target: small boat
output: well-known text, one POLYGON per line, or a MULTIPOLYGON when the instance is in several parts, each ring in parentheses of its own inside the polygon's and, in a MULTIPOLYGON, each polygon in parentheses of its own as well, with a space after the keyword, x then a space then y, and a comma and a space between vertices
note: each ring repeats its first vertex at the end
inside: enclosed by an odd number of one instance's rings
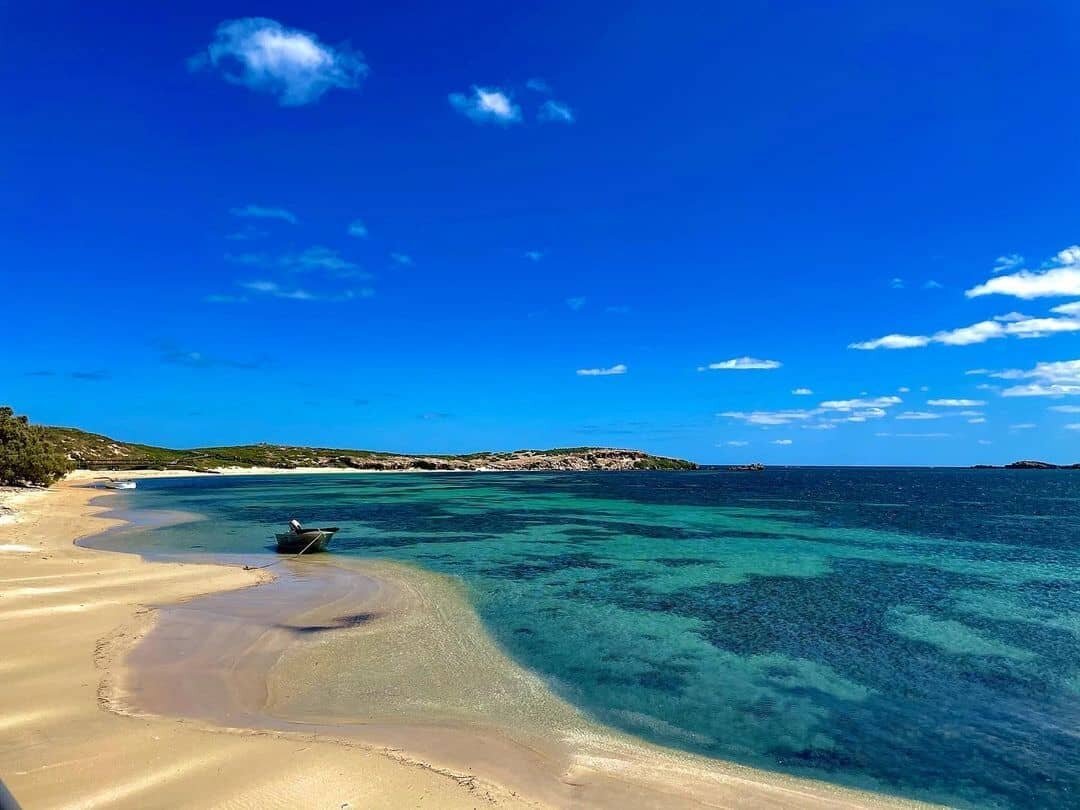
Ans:
POLYGON ((135 480, 105 479, 101 485, 105 488, 116 490, 134 490, 137 486, 135 480))
POLYGON ((275 534, 278 553, 293 553, 298 554, 325 551, 330 539, 340 529, 336 527, 304 528, 296 519, 290 521, 290 531, 286 533, 275 534))

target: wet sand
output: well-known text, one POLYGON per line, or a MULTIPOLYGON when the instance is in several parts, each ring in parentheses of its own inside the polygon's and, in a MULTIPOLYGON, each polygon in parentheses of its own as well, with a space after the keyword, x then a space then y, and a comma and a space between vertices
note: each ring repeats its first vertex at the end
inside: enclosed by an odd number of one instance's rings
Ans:
MULTIPOLYGON (((264 574, 230 567, 142 561, 134 556, 70 547, 66 552, 84 566, 101 560, 144 572, 139 592, 129 594, 111 624, 95 612, 96 669, 77 673, 95 694, 89 710, 96 724, 116 726, 96 749, 84 738, 80 756, 118 763, 114 750, 131 751, 136 728, 190 740, 213 773, 230 773, 202 792, 179 770, 172 778, 118 776, 103 770, 98 789, 119 779, 143 801, 160 783, 187 785, 190 804, 244 806, 268 784, 283 784, 290 774, 297 784, 323 784, 322 775, 353 806, 407 805, 437 797, 436 806, 520 804, 574 807, 867 807, 907 803, 654 747, 594 723, 511 660, 490 639, 456 581, 403 565, 315 556, 269 568, 277 574, 271 583, 264 574), (183 587, 162 588, 184 569, 183 587), (279 747, 277 754, 253 754, 253 748, 279 747)), ((18 798, 63 795, 47 791, 57 774, 42 770, 78 753, 42 741, 33 757, 28 750, 7 749, 8 732, 0 720, 0 769, 18 798)), ((0 578, 0 643, 7 644, 8 571, 0 578)), ((51 499, 78 492, 72 508, 92 512, 86 492, 69 486, 41 497, 51 499)), ((38 697, 44 707, 24 721, 29 735, 51 712, 49 688, 38 697)), ((330 794, 303 791, 293 806, 329 806, 330 794)), ((22 643, 26 668, 57 652, 22 643)), ((65 612, 37 614, 64 638, 65 612)), ((45 575, 78 589, 78 576, 45 575)), ((0 527, 0 543, 8 542, 9 527, 0 527)))

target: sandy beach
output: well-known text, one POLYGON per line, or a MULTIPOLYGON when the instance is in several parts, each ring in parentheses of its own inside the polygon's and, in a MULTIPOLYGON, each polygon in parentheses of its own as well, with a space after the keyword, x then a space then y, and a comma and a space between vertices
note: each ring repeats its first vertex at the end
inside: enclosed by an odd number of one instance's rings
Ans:
POLYGON ((401 807, 406 806, 851 807, 907 805, 897 800, 668 751, 597 726, 498 650, 452 580, 394 564, 312 559, 259 572, 233 566, 146 561, 135 555, 85 549, 74 542, 118 524, 106 514, 112 495, 85 486, 89 475, 78 475, 47 491, 3 492, 0 504, 16 511, 0 522, 0 660, 0 777, 24 807, 401 807), (351 673, 347 683, 332 676, 344 669, 351 673))

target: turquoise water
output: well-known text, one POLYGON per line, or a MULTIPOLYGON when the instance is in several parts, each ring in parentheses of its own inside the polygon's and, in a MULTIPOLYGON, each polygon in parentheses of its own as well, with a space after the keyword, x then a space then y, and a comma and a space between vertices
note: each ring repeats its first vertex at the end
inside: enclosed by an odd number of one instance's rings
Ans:
POLYGON ((109 539, 114 546, 161 553, 268 552, 270 536, 291 517, 344 527, 333 543, 338 553, 406 561, 462 578, 491 634, 519 661, 544 676, 558 693, 604 722, 665 745, 757 766, 891 793, 973 807, 1080 807, 1080 473, 1016 471, 781 469, 758 474, 664 473, 367 475, 210 478, 145 481, 132 497, 135 506, 196 511, 213 519, 109 539))

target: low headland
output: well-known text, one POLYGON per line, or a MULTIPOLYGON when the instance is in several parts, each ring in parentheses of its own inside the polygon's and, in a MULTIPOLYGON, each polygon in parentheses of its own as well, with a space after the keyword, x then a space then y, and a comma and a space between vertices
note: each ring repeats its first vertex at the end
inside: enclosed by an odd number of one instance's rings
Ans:
POLYGON ((234 468, 277 470, 310 469, 376 471, 500 471, 697 470, 695 462, 649 454, 638 450, 596 447, 583 447, 474 453, 453 455, 400 453, 266 444, 197 448, 180 450, 122 441, 72 428, 46 427, 44 431, 50 442, 59 449, 80 469, 105 470, 157 469, 211 472, 234 468))

